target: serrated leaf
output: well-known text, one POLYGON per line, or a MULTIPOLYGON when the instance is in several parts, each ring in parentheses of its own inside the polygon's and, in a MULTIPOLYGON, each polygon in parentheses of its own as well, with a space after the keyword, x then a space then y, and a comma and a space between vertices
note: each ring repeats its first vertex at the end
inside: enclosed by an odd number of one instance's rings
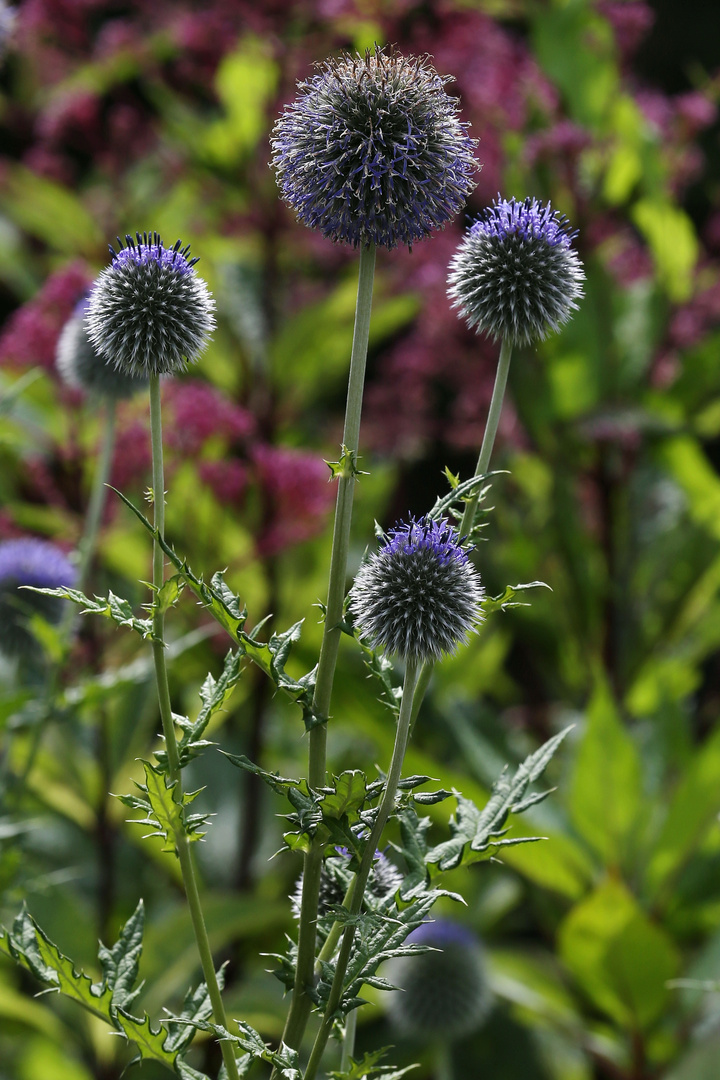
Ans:
POLYGON ((64 956, 24 908, 14 922, 12 932, 5 932, 3 941, 9 955, 34 974, 39 979, 78 1003, 95 1015, 114 1026, 114 1011, 112 1007, 112 992, 108 986, 93 983, 89 977, 77 969, 69 958, 64 956))
POLYGON ((512 586, 506 586, 503 592, 494 597, 486 597, 482 602, 482 610, 485 615, 490 614, 496 611, 505 611, 516 607, 529 605, 523 601, 515 600, 515 596, 520 592, 533 588, 542 587, 550 589, 550 586, 540 580, 535 582, 525 583, 512 586))
POLYGON ((93 601, 79 590, 64 588, 37 588, 29 586, 20 587, 46 595, 67 599, 83 608, 80 614, 98 614, 115 622, 118 626, 127 627, 138 633, 143 639, 158 640, 153 636, 152 619, 140 619, 134 616, 132 607, 128 601, 109 591, 107 597, 96 596, 93 601))
POLYGON ((133 914, 123 927, 115 945, 110 950, 100 941, 98 954, 105 982, 112 994, 112 1004, 114 1008, 122 1007, 128 1009, 141 991, 142 987, 134 988, 137 981, 144 926, 144 903, 140 900, 133 914))
POLYGON ((201 1022, 197 1026, 203 1030, 211 1032, 219 1039, 240 1047, 249 1054, 252 1059, 261 1060, 273 1066, 282 1080, 302 1080, 302 1075, 298 1067, 299 1061, 298 1053, 281 1042, 279 1050, 274 1051, 264 1042, 258 1032, 245 1022, 234 1020, 240 1034, 234 1034, 222 1026, 209 1021, 201 1022))
POLYGON ((118 1009, 117 1016, 117 1023, 126 1036, 136 1044, 140 1058, 156 1060, 173 1069, 177 1054, 165 1049, 165 1043, 167 1039, 167 1034, 161 1023, 154 1030, 147 1013, 141 1018, 134 1017, 122 1009, 118 1009))
MULTIPOLYGON (((208 1020, 212 1015, 212 1007, 206 983, 202 982, 195 990, 189 989, 183 1002, 181 1013, 177 1016, 171 1016, 164 1022, 168 1032, 165 1048, 172 1051, 183 1052, 193 1040, 198 1024, 203 1021, 208 1020)), ((225 969, 227 965, 225 963, 216 973, 218 985, 220 990, 224 989, 225 969)))
POLYGON ((200 839, 204 834, 203 828, 209 820, 205 814, 186 815, 185 810, 198 795, 199 791, 183 793, 179 804, 174 796, 181 790, 177 781, 170 781, 162 767, 156 767, 151 762, 142 761, 146 782, 136 784, 143 796, 127 795, 118 796, 122 803, 145 814, 143 818, 135 819, 135 823, 149 825, 153 830, 148 836, 156 836, 164 840, 163 851, 174 853, 176 849, 177 837, 184 834, 191 841, 200 839))
POLYGON ((411 1065, 398 1070, 393 1066, 384 1066, 379 1064, 391 1048, 385 1047, 378 1050, 366 1053, 361 1060, 351 1059, 350 1068, 341 1072, 332 1071, 328 1074, 331 1080, 377 1080, 381 1077, 385 1080, 400 1080, 418 1065, 411 1065))
POLYGON ((562 741, 571 729, 567 728, 549 740, 522 763, 510 779, 504 772, 494 785, 490 798, 482 811, 470 800, 456 792, 457 806, 456 816, 450 823, 451 839, 438 845, 425 855, 426 862, 444 871, 488 857, 494 848, 512 843, 535 842, 539 837, 523 837, 513 841, 503 840, 504 825, 510 812, 519 813, 549 793, 544 793, 536 799, 525 797, 529 784, 538 779, 562 741))
POLYGON ((343 816, 354 815, 363 805, 366 798, 367 784, 365 774, 360 770, 349 770, 334 778, 333 789, 322 789, 324 793, 319 805, 324 817, 340 820, 343 816))
POLYGON ((166 580, 156 594, 155 605, 161 612, 165 612, 177 603, 184 586, 184 579, 179 573, 166 580))

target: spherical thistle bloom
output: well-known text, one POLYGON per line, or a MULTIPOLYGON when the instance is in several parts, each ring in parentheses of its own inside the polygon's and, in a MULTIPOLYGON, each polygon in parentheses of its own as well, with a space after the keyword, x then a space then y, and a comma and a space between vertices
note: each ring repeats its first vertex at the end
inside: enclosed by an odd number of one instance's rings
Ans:
POLYGON ((63 381, 70 387, 100 397, 114 399, 127 398, 147 386, 147 376, 129 374, 117 367, 98 352, 88 335, 85 323, 88 301, 86 297, 77 306, 73 314, 63 328, 58 341, 56 353, 56 367, 63 381))
POLYGON ((183 248, 179 239, 172 248, 165 248, 157 233, 137 233, 135 240, 127 234, 117 253, 111 246, 112 261, 97 279, 90 295, 85 323, 89 337, 99 353, 127 375, 143 376, 178 373, 199 358, 215 325, 213 311, 215 304, 205 283, 193 270, 197 259, 189 259, 189 246, 183 248))
POLYGON ((64 610, 64 602, 61 598, 46 596, 19 587, 24 585, 40 588, 71 588, 78 577, 75 568, 61 549, 52 543, 34 538, 17 538, 0 543, 0 649, 8 656, 27 656, 39 648, 28 627, 29 618, 37 614, 47 621, 56 624, 60 621, 64 610))
POLYGON ((458 102, 443 89, 451 77, 438 75, 426 57, 404 57, 395 50, 375 46, 375 50, 325 61, 313 77, 299 84, 299 93, 275 124, 272 141, 272 160, 282 198, 292 207, 301 221, 334 241, 366 246, 373 244, 391 249, 400 244, 412 245, 456 215, 474 187, 478 164, 474 156, 475 141, 467 134, 468 125, 458 119, 458 102))
POLYGON ((552 210, 550 203, 543 207, 536 199, 504 200, 499 197, 469 229, 450 263, 447 293, 470 326, 516 345, 525 345, 542 339, 566 323, 577 306, 575 300, 583 295, 582 285, 585 275, 579 256, 570 245, 577 233, 571 232, 566 217, 552 210))
POLYGON ((456 531, 446 522, 423 518, 394 528, 385 538, 383 546, 360 567, 351 590, 349 607, 360 633, 387 652, 412 662, 435 661, 464 642, 481 618, 480 605, 484 596, 478 573, 459 544, 456 531))
MULTIPOLYGON (((318 916, 327 915, 334 906, 341 905, 354 874, 349 868, 350 854, 347 848, 337 848, 337 855, 328 857, 323 864, 321 875, 318 908, 318 916)), ((365 907, 373 907, 375 902, 382 902, 395 894, 402 883, 403 876, 398 869, 381 851, 376 850, 365 892, 364 899, 365 907)), ((299 919, 301 906, 303 874, 298 879, 293 895, 289 898, 294 916, 299 919)))
POLYGON ((434 950, 392 960, 387 974, 388 980, 401 989, 392 992, 387 1000, 389 1019, 401 1036, 422 1041, 441 1040, 448 1043, 467 1036, 477 1029, 489 1011, 491 999, 482 945, 474 932, 462 924, 446 919, 421 925, 408 936, 405 943, 429 946, 434 950))

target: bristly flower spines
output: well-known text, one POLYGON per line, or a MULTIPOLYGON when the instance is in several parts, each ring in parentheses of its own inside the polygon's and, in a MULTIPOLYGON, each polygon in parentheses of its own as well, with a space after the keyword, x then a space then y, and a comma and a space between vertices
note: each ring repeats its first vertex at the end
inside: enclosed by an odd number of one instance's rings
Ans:
POLYGON ((544 338, 567 322, 583 293, 584 272, 578 253, 570 246, 578 231, 572 231, 566 217, 553 210, 549 202, 543 206, 537 199, 505 200, 499 196, 468 230, 450 264, 448 280, 448 295, 470 326, 486 332, 493 338, 506 340, 515 345, 526 345, 544 338))
POLYGON ((458 213, 472 189, 478 165, 473 153, 475 142, 467 133, 468 125, 458 119, 457 99, 448 96, 444 88, 451 77, 437 75, 427 56, 404 57, 393 48, 375 47, 374 51, 332 59, 317 65, 319 73, 299 84, 298 98, 284 109, 273 130, 272 155, 281 194, 303 223, 335 241, 366 246, 372 244, 389 248, 402 244, 412 245, 458 213))
POLYGON ((88 335, 100 354, 128 375, 143 376, 175 373, 184 370, 188 364, 196 361, 206 345, 215 326, 214 303, 206 284, 195 272, 196 258, 188 258, 190 247, 179 240, 171 247, 165 247, 158 232, 137 233, 134 238, 128 233, 123 241, 118 237, 118 250, 110 246, 111 262, 97 279, 90 296, 86 321, 88 335))
POLYGON ((438 660, 442 655, 452 653, 463 643, 481 620, 481 605, 484 595, 478 574, 461 546, 456 531, 449 523, 424 517, 396 527, 388 534, 382 547, 362 564, 350 592, 349 609, 360 633, 386 652, 415 663, 438 660))

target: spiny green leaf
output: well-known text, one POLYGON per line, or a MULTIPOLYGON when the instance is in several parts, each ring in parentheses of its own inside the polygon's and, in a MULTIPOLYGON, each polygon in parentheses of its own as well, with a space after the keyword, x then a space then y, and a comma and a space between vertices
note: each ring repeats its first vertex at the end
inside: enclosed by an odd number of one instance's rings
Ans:
POLYGON ((152 619, 140 619, 134 616, 130 602, 109 591, 107 597, 101 597, 97 596, 92 600, 78 590, 66 588, 37 588, 29 586, 21 586, 31 591, 67 599, 83 608, 80 614, 97 614, 114 621, 117 625, 130 628, 141 635, 144 639, 157 640, 153 634, 152 619))
POLYGON ((487 597, 482 603, 482 610, 485 615, 498 611, 505 611, 515 607, 524 606, 530 606, 527 603, 514 599, 517 593, 533 588, 539 587, 550 588, 547 584, 541 581, 535 581, 529 583, 519 584, 512 586, 506 586, 503 592, 494 597, 487 597))
POLYGON ((302 1075, 298 1067, 299 1061, 298 1053, 281 1042, 279 1050, 275 1051, 265 1044, 258 1032, 245 1022, 234 1020, 240 1034, 234 1034, 222 1026, 208 1021, 200 1022, 196 1025, 202 1030, 212 1032, 218 1039, 229 1042, 247 1052, 252 1059, 262 1060, 273 1066, 283 1080, 302 1080, 302 1075))
POLYGON ((366 1053, 361 1060, 352 1059, 349 1069, 341 1072, 332 1071, 327 1075, 334 1080, 385 1080, 399 1080, 418 1067, 414 1064, 398 1070, 393 1066, 381 1065, 380 1062, 386 1055, 391 1048, 385 1047, 381 1049, 366 1053))
POLYGON ((351 451, 343 444, 340 460, 336 462, 326 461, 331 473, 331 480, 342 477, 349 478, 368 474, 358 469, 357 464, 358 456, 356 451, 351 451))
MULTIPOLYGON (((165 1023, 168 1033, 165 1045, 166 1050, 181 1052, 185 1050, 193 1040, 198 1023, 209 1019, 212 1015, 212 1007, 206 983, 202 982, 195 990, 189 989, 183 1002, 181 1013, 177 1016, 171 1016, 165 1023)), ((224 984, 226 963, 216 972, 219 989, 223 990, 224 984)))
POLYGON ((59 951, 24 908, 15 920, 12 933, 6 931, 3 939, 6 950, 14 959, 29 970, 39 979, 78 1003, 98 1017, 115 1026, 111 989, 105 984, 93 984, 92 980, 81 971, 76 970, 73 962, 59 951))
POLYGON ((324 817, 340 820, 345 815, 356 815, 357 811, 363 806, 366 798, 367 785, 365 776, 361 770, 349 770, 334 778, 333 788, 322 789, 324 793, 319 805, 324 817))
POLYGON ((204 835, 203 826, 207 824, 207 816, 202 814, 187 815, 184 810, 197 796, 200 792, 183 793, 179 803, 175 797, 179 789, 178 781, 170 781, 163 770, 144 760, 143 765, 146 783, 136 783, 143 796, 125 795, 119 797, 122 803, 147 815, 140 819, 135 819, 135 823, 149 825, 153 830, 148 836, 158 836, 164 840, 163 851, 176 852, 177 836, 184 835, 191 840, 198 840, 204 835))
POLYGON ((512 778, 508 778, 505 771, 494 785, 490 798, 481 812, 472 802, 456 792, 458 806, 455 819, 450 821, 451 839, 438 845, 425 855, 426 862, 444 871, 488 857, 494 848, 512 843, 536 841, 539 837, 525 837, 512 841, 501 839, 506 831, 503 827, 510 812, 519 813, 546 797, 549 791, 530 797, 524 796, 528 786, 540 776, 560 744, 571 729, 567 728, 549 740, 518 767, 512 778))
POLYGON ((177 1054, 164 1048, 167 1037, 167 1033, 160 1023, 154 1030, 147 1013, 141 1018, 136 1018, 122 1009, 118 1009, 117 1016, 118 1025, 128 1038, 134 1042, 138 1049, 138 1056, 135 1061, 142 1059, 150 1059, 158 1061, 172 1069, 174 1068, 177 1054))

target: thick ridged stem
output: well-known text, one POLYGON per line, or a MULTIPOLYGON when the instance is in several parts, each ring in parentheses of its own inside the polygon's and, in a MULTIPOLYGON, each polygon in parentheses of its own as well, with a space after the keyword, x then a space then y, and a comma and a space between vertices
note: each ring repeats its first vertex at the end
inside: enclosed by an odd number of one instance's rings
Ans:
MULTIPOLYGON (((370 835, 367 840, 348 907, 350 916, 355 916, 360 913, 365 889, 382 833, 394 806, 409 734, 419 670, 416 664, 407 662, 402 699, 392 757, 383 794, 370 835)), ((314 1043, 303 1080, 314 1080, 333 1026, 335 1016, 342 999, 345 977, 351 954, 356 926, 351 923, 345 927, 337 959, 335 972, 322 1022, 314 1043)))
MULTIPOLYGON (((179 756, 173 721, 164 647, 164 614, 158 601, 158 592, 164 583, 164 554, 156 537, 153 547, 153 585, 156 591, 153 615, 153 653, 161 719, 168 761, 169 778, 177 785, 174 795, 179 804, 182 800, 182 782, 179 756)), ((218 1025, 227 1028, 227 1022, 201 905, 193 857, 188 838, 182 831, 175 834, 176 848, 203 973, 213 1011, 213 1018, 218 1025)), ((150 392, 154 526, 159 537, 164 538, 164 478, 160 387, 159 375, 150 375, 150 392)), ((229 1080, 240 1080, 232 1044, 223 1040, 219 1044, 229 1080)))
MULTIPOLYGON (((351 522, 371 311, 375 258, 375 246, 360 248, 358 288, 343 439, 342 462, 339 477, 324 628, 313 700, 313 712, 320 722, 309 731, 309 749, 308 784, 315 790, 326 782, 326 730, 341 632, 351 522)), ((302 895, 301 899, 296 974, 292 1000, 283 1035, 284 1044, 296 1049, 300 1046, 312 1004, 307 992, 314 979, 317 910, 322 866, 322 845, 314 841, 304 859, 302 895)))
MULTIPOLYGON (((485 431, 474 476, 481 476, 487 473, 501 414, 512 351, 512 342, 508 339, 503 339, 485 431)), ((469 536, 473 527, 480 495, 478 491, 467 503, 459 531, 461 537, 469 536)))

